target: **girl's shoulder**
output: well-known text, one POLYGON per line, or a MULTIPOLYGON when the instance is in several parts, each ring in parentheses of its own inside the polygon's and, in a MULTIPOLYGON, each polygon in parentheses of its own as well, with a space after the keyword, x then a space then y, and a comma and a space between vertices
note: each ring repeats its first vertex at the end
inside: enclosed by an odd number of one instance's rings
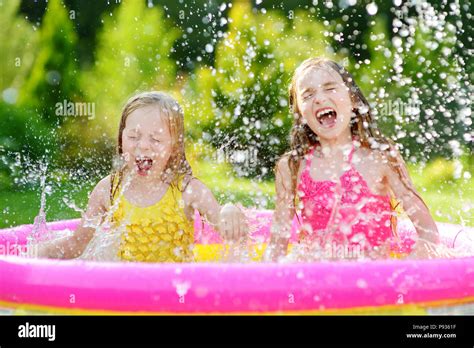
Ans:
POLYGON ((99 205, 107 209, 110 205, 111 178, 111 174, 102 179, 97 183, 95 187, 92 191, 89 197, 89 204, 99 205))
POLYGON ((291 152, 287 152, 282 155, 277 161, 275 168, 276 174, 281 174, 284 176, 291 175, 293 165, 297 170, 299 174, 304 166, 304 164, 308 157, 308 155, 312 154, 315 148, 311 148, 306 152, 304 156, 299 157, 294 157, 291 152))
POLYGON ((354 151, 353 159, 360 159, 373 164, 380 163, 386 160, 386 152, 378 149, 372 149, 365 147, 361 147, 354 151))
POLYGON ((275 167, 275 178, 284 181, 291 181, 294 172, 296 174, 296 178, 299 178, 305 166, 306 156, 295 161, 291 154, 289 152, 282 155, 278 160, 275 167))
POLYGON ((99 190, 102 194, 102 192, 106 192, 108 193, 110 192, 111 184, 111 176, 110 174, 100 180, 96 185, 94 190, 99 190))
POLYGON ((304 167, 302 164, 303 161, 301 160, 297 163, 292 162, 292 158, 290 153, 284 153, 277 162, 275 169, 275 183, 277 192, 290 192, 292 189, 292 187, 297 187, 299 184, 301 174, 304 167), (293 175, 293 170, 296 171, 296 178, 293 175), (292 166, 297 166, 295 167, 292 170, 292 166), (292 182, 296 180, 296 182, 292 182))
POLYGON ((184 211, 189 220, 193 219, 194 210, 196 209, 203 215, 211 214, 212 215, 218 213, 220 207, 212 192, 204 183, 194 176, 189 176, 183 180, 182 187, 182 201, 184 205, 184 211))
POLYGON ((286 176, 286 175, 290 175, 290 155, 289 153, 285 153, 278 159, 275 170, 276 170, 277 174, 280 174, 286 176))
POLYGON ((196 177, 192 176, 186 176, 182 179, 180 187, 183 187, 179 190, 182 192, 183 199, 188 200, 196 196, 200 196, 205 191, 209 190, 207 186, 200 180, 196 177))

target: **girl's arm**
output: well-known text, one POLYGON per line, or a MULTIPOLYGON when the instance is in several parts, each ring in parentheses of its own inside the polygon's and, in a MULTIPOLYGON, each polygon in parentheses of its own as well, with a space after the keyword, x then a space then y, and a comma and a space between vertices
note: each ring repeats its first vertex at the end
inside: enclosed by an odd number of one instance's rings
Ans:
POLYGON ((427 207, 414 187, 407 170, 406 165, 398 151, 392 148, 391 154, 393 154, 395 158, 394 162, 402 175, 401 177, 395 170, 388 166, 387 175, 388 182, 390 187, 397 199, 401 201, 404 210, 414 225, 420 240, 426 242, 438 244, 439 242, 439 235, 437 227, 427 207))
POLYGON ((287 253, 288 244, 291 233, 291 226, 295 212, 294 199, 294 194, 292 191, 292 187, 291 172, 289 166, 289 158, 285 156, 277 162, 275 183, 276 191, 276 201, 274 214, 272 224, 270 240, 266 250, 264 260, 267 261, 276 261, 287 253))
POLYGON ((192 178, 187 185, 183 194, 183 198, 190 210, 188 215, 193 215, 195 209, 199 211, 200 215, 204 217, 222 236, 225 240, 237 240, 247 235, 247 225, 245 221, 245 216, 239 208, 231 204, 227 204, 221 207, 208 187, 196 178, 192 178))
POLYGON ((65 259, 75 258, 81 255, 92 238, 95 232, 96 228, 87 226, 93 225, 97 226, 101 223, 106 212, 109 206, 110 178, 109 176, 100 181, 96 186, 90 195, 87 211, 83 215, 80 224, 72 235, 58 240, 48 241, 42 243, 38 245, 38 257, 65 259))

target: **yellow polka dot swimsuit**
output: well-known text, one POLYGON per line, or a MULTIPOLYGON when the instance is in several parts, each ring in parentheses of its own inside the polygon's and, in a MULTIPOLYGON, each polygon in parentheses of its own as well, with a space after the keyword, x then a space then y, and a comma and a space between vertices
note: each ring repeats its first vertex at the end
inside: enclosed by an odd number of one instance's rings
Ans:
POLYGON ((184 204, 182 198, 182 193, 175 185, 170 185, 162 199, 153 205, 146 207, 141 207, 134 205, 125 198, 123 194, 120 195, 117 209, 113 215, 114 227, 123 229, 118 257, 123 260, 130 261, 155 262, 193 262, 194 225, 192 221, 188 220, 184 212, 184 204))

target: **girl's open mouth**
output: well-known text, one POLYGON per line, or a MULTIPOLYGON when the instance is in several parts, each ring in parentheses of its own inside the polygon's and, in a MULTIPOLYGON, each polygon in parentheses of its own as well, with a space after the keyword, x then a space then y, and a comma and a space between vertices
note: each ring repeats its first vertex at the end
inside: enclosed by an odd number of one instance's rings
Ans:
POLYGON ((147 157, 137 157, 135 161, 137 169, 138 174, 141 175, 147 175, 153 164, 153 160, 151 158, 147 157))
POLYGON ((335 126, 336 124, 337 117, 337 113, 334 109, 329 107, 327 107, 320 109, 316 110, 315 116, 318 121, 320 125, 326 128, 331 128, 335 126))

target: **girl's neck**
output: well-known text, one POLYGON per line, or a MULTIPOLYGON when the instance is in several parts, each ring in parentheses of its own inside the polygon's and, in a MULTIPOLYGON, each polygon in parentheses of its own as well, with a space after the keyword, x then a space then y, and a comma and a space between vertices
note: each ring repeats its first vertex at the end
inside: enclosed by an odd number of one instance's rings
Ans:
POLYGON ((353 145, 352 138, 352 134, 350 133, 343 136, 338 137, 335 139, 325 139, 319 138, 320 146, 320 150, 324 158, 333 158, 343 154, 347 151, 351 149, 353 145))

